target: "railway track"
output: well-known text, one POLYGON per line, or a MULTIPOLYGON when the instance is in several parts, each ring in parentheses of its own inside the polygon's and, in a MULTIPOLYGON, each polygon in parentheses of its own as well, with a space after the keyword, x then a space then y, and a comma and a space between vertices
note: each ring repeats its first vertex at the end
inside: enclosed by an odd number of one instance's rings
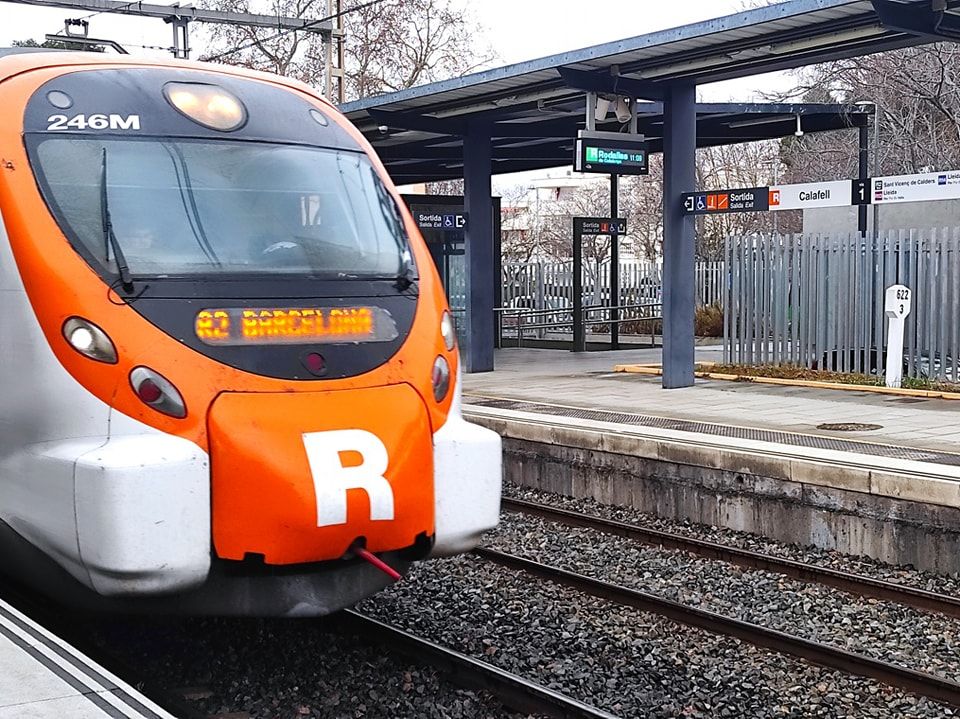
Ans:
POLYGON ((831 586, 857 595, 893 602, 954 617, 960 618, 960 599, 926 590, 793 560, 776 557, 753 551, 585 514, 557 508, 539 503, 504 497, 501 506, 508 511, 527 514, 567 525, 591 529, 626 538, 648 545, 689 552, 702 557, 723 561, 747 568, 777 573, 802 581, 831 586))
POLYGON ((926 673, 917 671, 748 622, 680 603, 645 592, 601 581, 587 576, 491 549, 480 548, 473 550, 474 555, 514 570, 522 571, 554 583, 609 601, 660 615, 681 624, 737 638, 753 645, 795 656, 815 664, 874 679, 902 690, 960 707, 960 684, 926 673))
POLYGON ((506 707, 519 713, 543 715, 555 719, 619 719, 614 715, 578 701, 488 663, 473 658, 352 610, 345 610, 342 614, 346 624, 345 628, 377 644, 383 645, 417 662, 429 664, 455 683, 468 688, 488 691, 506 707))

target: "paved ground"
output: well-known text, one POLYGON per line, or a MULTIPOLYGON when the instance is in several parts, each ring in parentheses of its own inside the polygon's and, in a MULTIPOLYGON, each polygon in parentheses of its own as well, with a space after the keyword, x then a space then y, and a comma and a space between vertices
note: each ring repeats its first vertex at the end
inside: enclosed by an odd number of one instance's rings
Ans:
POLYGON ((173 715, 162 709, 129 685, 107 671, 101 666, 6 602, 0 599, 0 719, 176 719, 173 715))
MULTIPOLYGON (((661 390, 659 378, 611 372, 615 364, 660 362, 660 349, 630 350, 576 354, 561 350, 506 349, 497 351, 495 372, 465 376, 464 393, 532 400, 582 407, 619 410, 680 419, 693 419, 731 425, 777 429, 960 453, 960 401, 898 397, 877 394, 700 380, 691 389, 661 390), (868 432, 829 432, 816 429, 819 424, 840 422, 881 424, 882 429, 868 432)), ((720 360, 721 347, 705 346, 697 349, 697 360, 720 360)))

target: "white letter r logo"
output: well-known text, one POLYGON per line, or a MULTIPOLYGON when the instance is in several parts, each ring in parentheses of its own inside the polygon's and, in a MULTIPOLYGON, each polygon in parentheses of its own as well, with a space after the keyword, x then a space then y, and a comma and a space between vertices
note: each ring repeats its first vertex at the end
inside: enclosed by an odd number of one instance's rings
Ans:
POLYGON ((383 443, 376 435, 363 430, 352 429, 306 433, 302 435, 316 493, 317 527, 343 524, 347 523, 347 489, 362 489, 368 494, 371 520, 392 520, 394 516, 394 499, 391 486, 384 476, 388 466, 388 453, 383 443), (341 452, 357 452, 361 458, 360 464, 353 466, 344 466, 340 456, 341 452))

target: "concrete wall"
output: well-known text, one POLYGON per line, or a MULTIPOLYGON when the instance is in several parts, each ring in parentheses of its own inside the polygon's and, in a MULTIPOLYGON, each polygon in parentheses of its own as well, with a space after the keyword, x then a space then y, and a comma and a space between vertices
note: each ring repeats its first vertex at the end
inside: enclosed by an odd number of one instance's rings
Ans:
POLYGON ((630 507, 671 519, 686 520, 754 533, 785 542, 872 557, 892 564, 911 565, 921 569, 946 573, 960 573, 960 509, 786 481, 765 476, 574 448, 519 440, 504 439, 504 480, 559 494, 630 507))
MULTIPOLYGON (((947 227, 952 228, 960 226, 960 201, 954 200, 909 203, 877 207, 879 231, 909 229, 923 229, 947 227)), ((808 233, 856 232, 858 228, 858 210, 854 207, 841 207, 803 210, 803 232, 808 233)), ((868 206, 868 228, 872 230, 874 207, 868 206)))
POLYGON ((681 441, 680 432, 655 430, 607 426, 603 423, 552 417, 547 422, 520 411, 504 417, 505 411, 466 407, 468 419, 498 432, 503 438, 504 481, 560 494, 630 507, 670 519, 685 520, 758 534, 785 542, 871 557, 891 564, 912 565, 920 569, 955 574, 960 572, 960 472, 954 467, 727 438, 716 438, 720 445, 710 445, 705 435, 681 441))

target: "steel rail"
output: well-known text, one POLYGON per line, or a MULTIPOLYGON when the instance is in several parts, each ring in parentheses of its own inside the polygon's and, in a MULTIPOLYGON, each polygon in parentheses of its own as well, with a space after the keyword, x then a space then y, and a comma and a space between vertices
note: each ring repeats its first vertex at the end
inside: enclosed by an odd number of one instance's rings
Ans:
POLYGON ((514 570, 523 571, 551 582, 615 603, 658 614, 678 623, 718 634, 727 635, 766 649, 795 656, 815 664, 874 679, 890 686, 956 706, 960 706, 960 684, 926 673, 910 669, 744 621, 680 603, 641 591, 604 582, 590 577, 494 550, 479 548, 472 551, 475 555, 514 570))
POLYGON ((344 610, 341 614, 345 620, 345 628, 378 644, 383 644, 417 662, 425 662, 436 668, 453 682, 469 688, 488 691, 509 709, 526 714, 538 714, 558 719, 619 719, 615 715, 571 698, 495 666, 432 642, 395 627, 352 610, 344 610))
POLYGON ((803 581, 831 586, 854 594, 902 604, 955 617, 960 617, 960 599, 930 591, 789 559, 776 557, 753 551, 585 514, 518 499, 502 498, 502 508, 508 511, 527 514, 572 526, 587 528, 627 538, 644 544, 689 552, 708 558, 727 562, 744 567, 777 573, 803 581))

